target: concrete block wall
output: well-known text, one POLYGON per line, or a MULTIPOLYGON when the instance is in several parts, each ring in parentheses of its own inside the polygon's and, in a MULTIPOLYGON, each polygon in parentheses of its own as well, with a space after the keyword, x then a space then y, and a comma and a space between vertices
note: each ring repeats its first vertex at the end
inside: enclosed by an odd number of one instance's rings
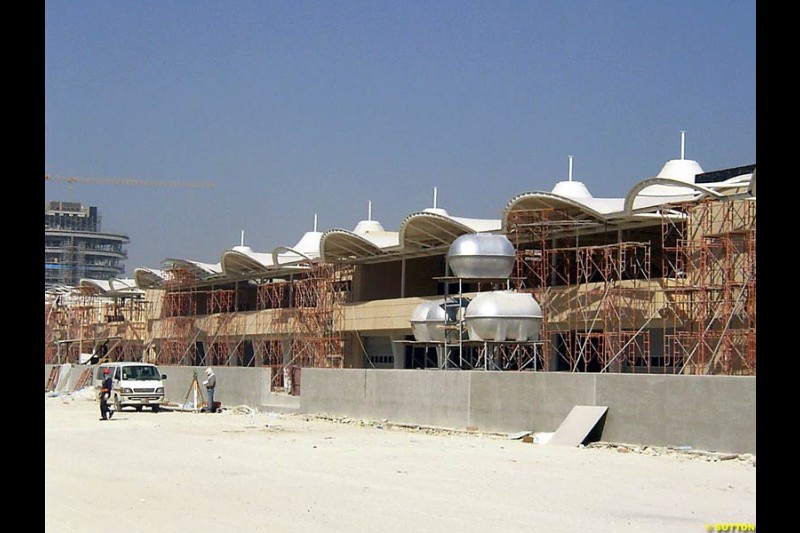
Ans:
POLYGON ((339 369, 334 372, 319 373, 305 367, 301 372, 301 410, 305 402, 312 407, 312 411, 321 414, 339 415, 365 419, 371 419, 374 414, 372 403, 373 391, 367 392, 367 369, 339 369), (323 408, 317 411, 316 407, 323 408))
MULTIPOLYGON (((458 371, 424 370, 302 369, 301 398, 270 393, 271 370, 264 367, 214 367, 218 380, 216 399, 228 408, 243 405, 259 410, 292 411, 412 424, 458 429, 475 427, 483 431, 507 433, 521 431, 554 432, 574 405, 604 405, 609 407, 601 436, 602 441, 660 446, 690 446, 696 449, 735 453, 756 453, 756 378, 740 376, 690 376, 656 375, 458 371)), ((165 385, 167 401, 179 404, 185 403, 195 369, 201 384, 204 377, 204 367, 164 366, 160 370, 168 376, 165 385)), ((85 365, 63 365, 57 391, 70 392, 75 385, 85 365)), ((48 380, 53 365, 45 365, 45 386, 48 380)))
POLYGON ((608 405, 609 409, 604 426, 603 440, 614 442, 647 443, 651 442, 669 446, 690 445, 698 449, 731 452, 756 453, 756 378, 741 376, 699 376, 606 374, 596 376, 595 405, 608 405))
POLYGON ((459 429, 475 427, 483 431, 512 433, 519 431, 554 432, 575 405, 604 405, 609 407, 601 436, 602 441, 659 446, 690 446, 697 449, 736 453, 756 453, 756 382, 754 377, 597 374, 546 372, 537 373, 419 370, 342 370, 305 368, 300 406, 303 412, 414 424, 459 429))
POLYGON ((469 411, 470 425, 485 431, 498 432, 513 432, 527 430, 533 430, 539 432, 554 432, 575 405, 594 405, 594 374, 582 374, 551 372, 536 373, 508 372, 470 372, 469 411))
MULTIPOLYGON (((271 375, 271 369, 267 367, 216 367, 212 367, 217 378, 217 386, 215 392, 215 401, 219 402, 226 407, 233 407, 243 405, 256 409, 269 404, 271 375)), ((177 366, 165 366, 159 365, 162 374, 166 374, 168 378, 164 381, 166 401, 183 405, 191 388, 194 371, 196 371, 199 385, 204 399, 207 393, 201 383, 206 379, 205 367, 177 366)), ((191 395, 187 401, 192 402, 191 395)))
MULTIPOLYGON (((374 419, 386 419, 401 423, 418 424, 420 420, 425 420, 427 425, 445 427, 465 427, 469 425, 469 412, 464 407, 462 400, 469 394, 470 376, 464 372, 432 372, 412 370, 388 370, 378 371, 366 370, 367 393, 374 419)), ((313 394, 314 386, 305 389, 301 394, 301 408, 306 392, 313 394)))

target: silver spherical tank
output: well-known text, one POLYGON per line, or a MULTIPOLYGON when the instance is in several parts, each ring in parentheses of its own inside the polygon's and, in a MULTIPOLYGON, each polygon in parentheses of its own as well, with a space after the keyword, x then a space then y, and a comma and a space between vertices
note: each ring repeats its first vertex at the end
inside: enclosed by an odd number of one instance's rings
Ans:
POLYGON ((423 302, 416 307, 412 312, 410 321, 414 337, 416 341, 425 342, 429 342, 432 340, 429 333, 427 321, 427 317, 429 308, 436 303, 433 302, 423 302))
POLYGON ((521 342, 538 340, 540 330, 543 317, 541 308, 531 294, 511 291, 491 291, 477 294, 472 300, 465 311, 465 319, 469 340, 490 341, 516 341, 521 342))
MULTIPOLYGON (((412 313, 410 322, 415 340, 425 342, 444 342, 447 329, 444 327, 448 324, 457 324, 463 315, 469 302, 467 298, 451 298, 446 301, 443 299, 435 301, 424 302, 418 305, 412 313)), ((448 335, 448 341, 453 340, 453 335, 448 335)), ((458 338, 457 332, 454 337, 458 338)))
POLYGON ((448 263, 454 275, 461 278, 506 278, 510 277, 515 261, 515 250, 513 245, 506 236, 493 234, 476 234, 464 234, 454 240, 449 249, 447 257, 448 263))

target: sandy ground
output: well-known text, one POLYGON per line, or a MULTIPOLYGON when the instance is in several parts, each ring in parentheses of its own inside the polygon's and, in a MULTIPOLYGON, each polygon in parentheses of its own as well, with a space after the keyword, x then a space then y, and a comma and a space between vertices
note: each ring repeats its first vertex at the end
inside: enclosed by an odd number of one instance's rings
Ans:
POLYGON ((174 411, 152 412, 122 411, 109 421, 100 421, 98 403, 80 392, 71 396, 45 397, 45 530, 49 532, 170 532, 207 531, 267 532, 275 531, 390 532, 466 531, 625 532, 701 532, 716 524, 756 524, 756 468, 752 462, 735 459, 715 462, 687 457, 620 452, 613 448, 568 448, 526 443, 497 435, 433 432, 375 424, 347 423, 304 416, 253 412, 243 406, 215 414, 174 411))

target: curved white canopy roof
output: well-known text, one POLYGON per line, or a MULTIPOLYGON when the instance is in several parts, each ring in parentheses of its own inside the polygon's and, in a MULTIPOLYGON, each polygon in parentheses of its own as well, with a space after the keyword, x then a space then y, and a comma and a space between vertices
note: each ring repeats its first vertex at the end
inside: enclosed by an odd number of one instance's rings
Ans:
POLYGON ((135 280, 127 278, 123 279, 117 278, 113 278, 106 280, 84 278, 79 281, 79 286, 90 288, 102 295, 107 296, 117 296, 122 297, 139 296, 144 294, 144 291, 138 288, 135 280))
POLYGON ((409 215, 402 221, 400 231, 400 245, 405 249, 422 249, 449 246, 457 237, 469 233, 482 233, 499 231, 501 227, 501 220, 452 217, 443 209, 431 208, 409 215))
POLYGON ((103 294, 107 293, 111 291, 111 286, 108 280, 104 280, 88 279, 84 278, 79 281, 79 286, 84 287, 90 288, 99 293, 103 294))
POLYGON ((660 198, 674 196, 680 196, 691 195, 693 192, 690 188, 682 187, 680 183, 695 184, 695 176, 704 172, 698 162, 692 160, 682 159, 676 159, 667 161, 655 178, 670 180, 670 184, 665 183, 657 183, 644 188, 639 194, 639 196, 660 198))
MULTIPOLYGON (((705 197, 721 198, 732 193, 738 196, 755 196, 755 166, 741 167, 705 174, 701 180, 707 183, 696 183, 697 174, 703 174, 702 169, 695 161, 680 159, 668 161, 657 176, 637 182, 623 198, 594 198, 582 181, 558 181, 552 191, 534 191, 517 194, 506 203, 502 220, 455 217, 442 208, 428 208, 408 215, 401 223, 399 232, 386 231, 380 222, 369 219, 360 221, 352 231, 338 228, 322 232, 312 231, 306 232, 294 246, 277 246, 270 252, 256 252, 247 246, 237 246, 223 252, 220 263, 213 264, 183 259, 164 259, 163 264, 169 268, 185 268, 200 280, 215 281, 246 276, 279 276, 297 269, 306 269, 308 261, 319 259, 331 261, 368 260, 381 257, 422 254, 449 247, 457 237, 471 233, 494 233, 509 227, 509 220, 519 211, 563 210, 565 224, 605 225, 648 220, 673 204, 705 197)), ((157 286, 170 277, 164 270, 137 268, 134 272, 134 283, 140 289, 157 286)), ((107 289, 117 290, 112 282, 107 289)), ((95 284, 100 288, 107 288, 102 284, 95 284)))
POLYGON ((352 231, 341 229, 335 229, 324 232, 320 241, 320 256, 323 261, 348 260, 360 259, 382 255, 389 249, 396 249, 399 243, 399 232, 386 232, 381 223, 373 220, 361 220, 352 231))
POLYGON ((272 254, 255 252, 248 246, 236 246, 230 250, 223 252, 221 263, 222 272, 227 275, 236 276, 267 273, 269 268, 274 264, 272 254))
POLYGON ((305 233, 297 243, 293 247, 279 246, 273 249, 272 254, 272 260, 274 265, 279 266, 285 266, 316 259, 320 257, 320 241, 323 233, 316 231, 310 231, 305 233))
POLYGON ((204 279, 222 273, 221 263, 210 264, 191 260, 172 258, 168 258, 163 261, 164 265, 170 268, 179 268, 187 270, 193 275, 200 279, 204 279))
POLYGON ((152 269, 144 267, 139 267, 134 270, 134 279, 138 288, 145 289, 157 286, 166 279, 166 275, 164 271, 159 269, 152 269))
POLYGON ((681 180, 657 177, 644 180, 633 187, 625 197, 623 211, 617 215, 632 215, 634 211, 652 211, 654 207, 662 206, 666 204, 695 199, 704 195, 720 198, 723 196, 712 189, 693 183, 688 183, 684 186, 681 180), (646 195, 643 191, 649 191, 659 186, 664 190, 670 189, 677 193, 683 193, 670 196, 646 195))
POLYGON ((699 184, 694 182, 696 175, 702 173, 702 169, 694 160, 672 160, 667 162, 657 176, 643 180, 633 186, 624 198, 598 198, 559 194, 555 191, 569 192, 557 187, 551 192, 528 192, 517 195, 508 202, 504 210, 504 227, 508 228, 510 215, 515 211, 533 211, 551 209, 563 210, 569 215, 571 220, 593 220, 599 223, 622 219, 636 220, 637 215, 644 217, 672 204, 699 199, 703 197, 724 198, 724 190, 735 189, 752 190, 752 174, 746 173, 720 182, 699 184))

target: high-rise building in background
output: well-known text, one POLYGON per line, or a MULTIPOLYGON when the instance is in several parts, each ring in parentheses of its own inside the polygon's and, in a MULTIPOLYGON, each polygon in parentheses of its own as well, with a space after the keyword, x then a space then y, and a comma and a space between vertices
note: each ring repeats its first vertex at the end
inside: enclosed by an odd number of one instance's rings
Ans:
POLYGON ((127 251, 123 246, 129 243, 129 237, 125 235, 101 232, 101 219, 97 206, 84 206, 78 202, 49 201, 45 206, 45 289, 54 285, 62 285, 77 286, 83 278, 104 280, 122 276, 125 270, 123 261, 127 258, 127 251))

